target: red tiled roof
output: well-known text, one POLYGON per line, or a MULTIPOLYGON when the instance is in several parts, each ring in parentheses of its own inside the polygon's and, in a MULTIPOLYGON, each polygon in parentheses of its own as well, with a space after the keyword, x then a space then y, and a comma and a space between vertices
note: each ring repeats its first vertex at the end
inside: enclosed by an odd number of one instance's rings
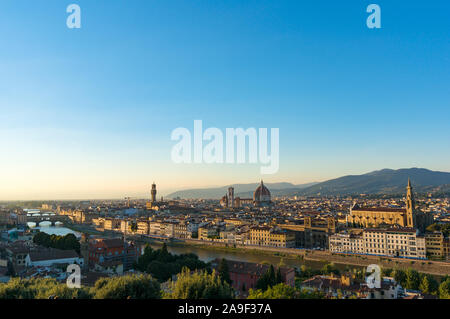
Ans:
MULTIPOLYGON (((265 264, 261 264, 246 262, 237 261, 231 260, 227 260, 229 271, 231 272, 243 274, 249 274, 259 276, 261 276, 266 273, 270 266, 265 264)), ((280 267, 280 271, 283 276, 292 271, 294 271, 294 268, 286 267, 280 267)), ((221 262, 221 258, 216 258, 212 263, 213 268, 218 268, 221 262)))

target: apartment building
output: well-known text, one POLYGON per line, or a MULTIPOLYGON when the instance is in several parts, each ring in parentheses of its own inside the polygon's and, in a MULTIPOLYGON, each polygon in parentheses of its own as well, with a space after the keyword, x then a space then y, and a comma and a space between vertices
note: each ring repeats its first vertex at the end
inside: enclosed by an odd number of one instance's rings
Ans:
POLYGON ((285 230, 277 229, 267 226, 255 226, 250 229, 250 244, 252 245, 272 247, 289 248, 295 247, 295 235, 291 232, 285 230))
POLYGON ((206 226, 199 227, 198 230, 198 239, 201 240, 211 240, 212 237, 217 236, 219 235, 217 229, 218 228, 211 225, 204 225, 206 226))
POLYGON ((435 232, 425 234, 426 248, 427 255, 429 258, 440 259, 445 259, 449 258, 449 241, 447 237, 446 239, 442 232, 437 231, 435 232))
POLYGON ((375 255, 398 257, 426 259, 426 250, 425 237, 418 235, 418 230, 412 228, 398 227, 392 227, 390 228, 379 228, 365 229, 361 235, 352 235, 346 232, 335 234, 330 236, 329 241, 330 251, 340 253, 355 253, 375 255))
POLYGON ((365 253, 364 239, 361 233, 344 232, 338 233, 330 236, 329 241, 329 247, 330 251, 334 252, 349 253, 349 252, 354 253, 361 254, 365 253))
POLYGON ((144 235, 148 235, 150 230, 149 222, 146 220, 139 220, 141 221, 137 221, 137 228, 136 232, 139 234, 144 235))
POLYGON ((104 221, 104 228, 105 230, 118 231, 121 229, 121 225, 122 219, 116 218, 106 218, 104 221))
POLYGON ((181 222, 174 224, 174 237, 184 239, 188 239, 192 238, 192 230, 191 232, 192 227, 189 227, 189 223, 185 221, 181 221, 181 222))

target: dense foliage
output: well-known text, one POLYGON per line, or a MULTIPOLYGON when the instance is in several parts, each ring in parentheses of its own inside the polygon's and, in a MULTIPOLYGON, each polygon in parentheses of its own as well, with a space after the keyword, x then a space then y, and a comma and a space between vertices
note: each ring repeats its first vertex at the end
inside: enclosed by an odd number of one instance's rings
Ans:
POLYGON ((149 275, 141 275, 139 276, 134 275, 130 276, 125 276, 99 279, 93 288, 86 287, 71 289, 64 283, 59 283, 54 279, 37 278, 29 279, 23 279, 15 278, 4 284, 0 284, 0 299, 48 299, 52 297, 59 299, 89 299, 93 298, 98 299, 156 299, 161 297, 160 288, 159 283, 149 275))
POLYGON ((415 270, 410 268, 405 271, 400 269, 396 269, 391 272, 391 274, 394 278, 403 288, 411 290, 419 290, 427 294, 438 294, 438 289, 439 285, 435 279, 431 276, 426 274, 420 273, 415 270))
POLYGON ((162 248, 154 251, 150 246, 147 245, 144 250, 144 254, 140 256, 136 265, 136 269, 150 274, 161 282, 167 281, 169 279, 174 275, 180 273, 184 266, 190 269, 205 269, 208 265, 200 260, 199 260, 197 255, 193 254, 187 254, 175 255, 168 252, 166 244, 164 244, 162 248))
POLYGON ((132 275, 128 276, 125 276, 109 278, 102 278, 96 281, 94 288, 91 291, 94 299, 158 299, 161 297, 160 286, 157 280, 153 279, 150 275, 132 275))
POLYGON ((33 242, 44 247, 48 247, 65 250, 74 250, 78 253, 80 253, 80 244, 76 236, 72 234, 68 234, 64 236, 54 235, 50 235, 44 232, 40 232, 33 236, 33 242))
POLYGON ((283 283, 280 283, 272 287, 269 287, 265 290, 259 289, 253 290, 255 289, 250 289, 248 299, 323 299, 324 297, 323 293, 304 290, 297 289, 287 285, 283 283))
POLYGON ((226 282, 230 285, 232 284, 232 280, 230 279, 228 263, 224 257, 221 261, 221 262, 218 269, 219 275, 222 280, 226 282))
POLYGON ((272 264, 268 269, 265 274, 263 274, 257 282, 256 285, 256 289, 259 289, 264 291, 271 287, 283 282, 281 275, 280 269, 279 267, 276 273, 272 264))
POLYGON ((442 299, 450 299, 450 278, 448 278, 440 284, 439 289, 439 297, 442 299))
POLYGON ((177 281, 170 284, 170 292, 166 293, 165 298, 168 299, 228 299, 233 298, 234 295, 233 290, 229 284, 221 279, 215 271, 210 274, 205 270, 192 272, 187 268, 183 268, 182 272, 178 276, 177 281))
POLYGON ((72 289, 68 288, 66 284, 59 283, 54 279, 35 278, 31 279, 24 279, 14 278, 5 284, 0 284, 0 299, 47 299, 52 296, 56 296, 61 299, 71 299, 75 298, 80 299, 86 299, 91 297, 89 290, 88 288, 72 289))

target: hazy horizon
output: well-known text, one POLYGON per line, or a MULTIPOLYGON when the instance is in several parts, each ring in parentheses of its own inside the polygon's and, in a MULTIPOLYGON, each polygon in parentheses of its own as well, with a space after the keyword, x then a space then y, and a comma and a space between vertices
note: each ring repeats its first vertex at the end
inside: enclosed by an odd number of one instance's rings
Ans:
MULTIPOLYGON (((106 195, 102 195, 101 191, 95 191, 81 195, 77 192, 70 196, 64 195, 54 196, 54 197, 42 195, 33 197, 15 198, 10 199, 0 197, 0 202, 17 201, 61 201, 68 200, 66 201, 87 200, 123 200, 127 197, 132 197, 132 200, 146 199, 150 198, 151 183, 150 182, 146 188, 148 190, 134 193, 129 192, 106 195)), ((261 180, 255 180, 251 181, 236 181, 224 184, 215 184, 195 186, 194 185, 190 186, 170 187, 171 188, 166 187, 160 188, 160 184, 156 181, 157 189, 157 198, 164 197, 177 191, 210 188, 216 188, 239 184, 258 184, 261 180)), ((323 180, 319 180, 307 182, 294 182, 290 180, 275 180, 262 178, 265 184, 284 183, 290 183, 294 185, 298 185, 323 182, 337 178, 350 175, 361 175, 386 169, 393 169, 385 167, 369 171, 355 174, 347 174, 336 176, 323 180)), ((392 170, 419 168, 417 167, 411 167, 407 168, 403 167, 399 167, 392 170)), ((438 170, 430 170, 432 171, 445 172, 450 173, 450 171, 438 170)), ((423 168, 429 170, 429 168, 423 168)))

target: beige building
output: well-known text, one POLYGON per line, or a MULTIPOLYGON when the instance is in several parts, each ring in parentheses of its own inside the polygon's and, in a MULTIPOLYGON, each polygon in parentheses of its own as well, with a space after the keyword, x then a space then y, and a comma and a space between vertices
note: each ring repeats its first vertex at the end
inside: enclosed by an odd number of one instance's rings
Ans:
POLYGON ((250 229, 250 245, 273 247, 288 248, 295 247, 295 236, 292 232, 284 230, 278 229, 273 228, 268 226, 257 226, 250 229))
POLYGON ((180 222, 175 224, 174 225, 174 237, 182 239, 188 239, 192 238, 192 231, 190 231, 190 228, 187 222, 183 221, 180 222))
POLYGON ((364 240, 362 234, 362 232, 358 233, 352 232, 344 232, 342 233, 338 233, 330 236, 329 241, 329 250, 332 252, 336 252, 343 253, 348 252, 360 254, 365 254, 365 249, 364 240))
POLYGON ((106 218, 104 221, 104 228, 105 230, 118 231, 121 229, 121 221, 123 220, 116 218, 106 218))
POLYGON ((435 232, 431 233, 425 233, 426 246, 427 256, 434 259, 445 259, 445 260, 449 258, 449 240, 445 238, 442 232, 435 232))
POLYGON ((212 237, 218 236, 217 228, 213 226, 209 225, 205 225, 207 226, 199 227, 198 230, 198 239, 201 240, 207 241, 208 240, 212 240, 212 237))
POLYGON ((425 237, 419 236, 418 230, 412 228, 392 227, 390 228, 379 228, 365 229, 361 235, 345 233, 340 233, 330 236, 330 251, 336 253, 348 253, 365 254, 385 256, 413 258, 426 259, 426 250, 425 237))
POLYGON ((140 220, 142 221, 137 221, 137 233, 143 235, 148 235, 150 230, 149 222, 146 220, 140 220))

